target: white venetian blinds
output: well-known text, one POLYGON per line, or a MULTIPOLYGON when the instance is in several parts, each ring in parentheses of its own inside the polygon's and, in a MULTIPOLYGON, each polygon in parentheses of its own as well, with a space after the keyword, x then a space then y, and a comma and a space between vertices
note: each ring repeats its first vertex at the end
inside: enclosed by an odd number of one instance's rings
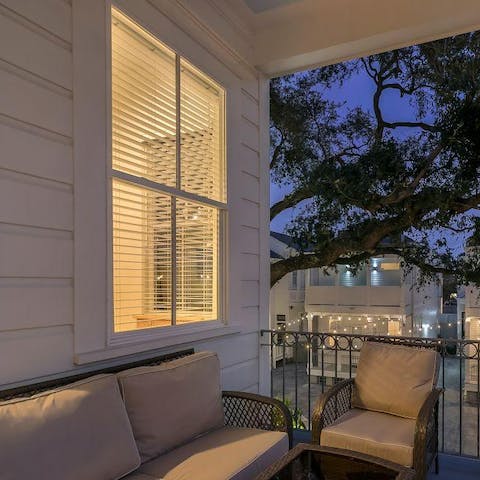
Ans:
POLYGON ((224 142, 223 133, 224 116, 223 91, 216 87, 199 71, 182 60, 181 64, 180 109, 181 141, 181 189, 223 202, 225 201, 224 176, 224 162, 217 159, 223 158, 223 146, 224 142))
POLYGON ((112 8, 112 170, 113 297, 114 330, 118 332, 183 323, 219 319, 219 279, 221 252, 220 234, 226 200, 224 146, 224 90, 214 82, 117 10, 112 8))
POLYGON ((176 185, 176 103, 175 54, 137 27, 123 15, 113 9, 112 40, 112 167, 118 170, 171 186, 176 185))

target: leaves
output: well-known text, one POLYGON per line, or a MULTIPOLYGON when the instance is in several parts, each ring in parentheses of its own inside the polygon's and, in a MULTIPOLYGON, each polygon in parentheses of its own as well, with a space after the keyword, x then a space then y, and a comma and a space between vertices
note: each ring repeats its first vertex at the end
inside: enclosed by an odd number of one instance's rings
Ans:
POLYGON ((391 252, 402 253, 407 265, 417 265, 426 277, 443 271, 455 274, 460 282, 475 281, 478 263, 460 256, 451 243, 462 243, 470 235, 480 238, 480 225, 478 221, 480 150, 480 33, 475 32, 372 56, 273 80, 271 86, 271 176, 274 183, 294 189, 282 200, 272 207, 271 218, 290 208, 293 213, 286 230, 300 246, 300 258, 277 262, 272 268, 272 284, 292 269, 333 266, 337 263, 363 261, 371 255, 385 253, 385 239, 414 237, 415 242, 402 242, 391 252), (353 102, 351 93, 342 98, 342 90, 355 78, 365 79, 371 85, 371 102, 353 102), (403 105, 394 109, 388 105, 403 105))

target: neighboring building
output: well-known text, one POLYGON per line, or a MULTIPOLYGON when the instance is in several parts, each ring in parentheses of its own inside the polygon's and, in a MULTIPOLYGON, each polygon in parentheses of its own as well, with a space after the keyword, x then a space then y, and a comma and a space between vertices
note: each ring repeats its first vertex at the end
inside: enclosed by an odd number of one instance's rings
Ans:
MULTIPOLYGON (((461 329, 465 340, 471 340, 476 341, 480 340, 480 288, 472 284, 464 286, 463 293, 463 300, 464 310, 460 312, 461 329)), ((478 360, 467 360, 465 362, 465 380, 464 389, 467 397, 478 395, 478 386, 480 378, 479 364, 478 360)), ((474 251, 478 251, 478 241, 469 240, 465 249, 466 256, 474 251)), ((478 356, 476 345, 466 346, 463 353, 467 356, 478 356)))
MULTIPOLYGON (((309 271, 305 297, 305 309, 308 314, 309 331, 367 335, 436 337, 439 332, 439 315, 441 311, 441 284, 433 282, 418 289, 414 284, 415 270, 406 274, 401 267, 401 260, 398 256, 388 255, 381 257, 372 257, 367 265, 354 275, 347 265, 338 265, 336 269, 325 272, 320 269, 313 269, 309 271)), ((328 377, 345 378, 350 376, 349 361, 350 351, 338 351, 339 361, 335 371, 334 352, 319 352, 312 345, 312 373, 320 377, 328 377)), ((359 354, 352 352, 353 371, 355 369, 359 354)))
MULTIPOLYGON (((393 255, 387 255, 380 257, 372 257, 365 267, 355 272, 347 265, 338 265, 336 269, 327 269, 316 268, 303 272, 293 272, 284 277, 271 289, 270 300, 271 328, 279 328, 278 319, 279 313, 289 311, 290 315, 286 316, 287 328, 298 329, 303 313, 307 315, 306 329, 313 332, 379 335, 436 337, 440 331, 439 317, 441 313, 442 297, 442 286, 440 280, 418 288, 414 284, 416 270, 406 273, 402 270, 400 257, 393 255), (294 280, 302 278, 301 282, 294 280)), ((274 254, 292 255, 296 253, 295 246, 288 236, 271 232, 271 247, 274 254)), ((324 364, 325 376, 334 376, 330 370, 335 362, 329 362, 327 357, 324 364)), ((313 347, 312 367, 314 375, 319 363, 313 347)), ((347 376, 349 372, 337 371, 337 377, 347 376)))
MULTIPOLYGON (((300 330, 307 327, 305 313, 305 271, 295 271, 286 275, 270 289, 270 327, 279 331, 292 330, 300 330)), ((297 251, 289 236, 275 232, 270 232, 270 262, 274 262, 292 255, 297 251)), ((275 360, 281 359, 283 355, 283 347, 275 347, 273 352, 275 360)), ((285 351, 287 359, 293 355, 293 350, 289 348, 285 351)))

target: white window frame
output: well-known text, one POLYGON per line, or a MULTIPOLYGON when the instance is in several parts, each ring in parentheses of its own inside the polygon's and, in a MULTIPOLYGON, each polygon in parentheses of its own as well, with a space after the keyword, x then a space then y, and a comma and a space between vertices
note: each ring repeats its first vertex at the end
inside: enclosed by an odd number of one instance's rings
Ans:
MULTIPOLYGON (((226 192, 227 203, 218 201, 180 189, 181 181, 181 110, 181 60, 185 58, 175 49, 169 45, 113 2, 107 15, 109 22, 107 32, 107 62, 108 70, 106 92, 107 90, 107 130, 108 134, 107 151, 107 207, 108 211, 107 238, 113 239, 112 183, 115 179, 124 181, 168 196, 172 203, 172 224, 171 251, 176 252, 176 213, 175 206, 177 198, 217 209, 219 214, 217 292, 217 308, 218 318, 214 320, 200 321, 182 325, 176 325, 176 277, 173 273, 176 268, 176 259, 174 254, 171 259, 172 277, 172 325, 146 328, 122 332, 115 332, 113 286, 114 279, 113 270, 113 242, 109 241, 107 262, 108 266, 107 288, 109 293, 108 302, 108 316, 109 320, 108 345, 117 345, 139 340, 178 334, 178 332, 189 332, 212 328, 212 326, 220 327, 226 324, 225 311, 225 295, 226 273, 225 269, 226 233, 225 229, 228 219, 228 188, 226 192), (111 8, 115 8, 124 15, 161 42, 175 54, 175 71, 176 137, 176 187, 170 186, 123 172, 112 168, 112 64, 111 8)), ((227 134, 226 121, 227 89, 215 79, 214 80, 224 91, 224 152, 223 165, 225 188, 228 161, 225 147, 227 134)))
MULTIPOLYGON (((110 13, 112 4, 211 78, 225 89, 225 127, 226 189, 229 200, 231 192, 229 186, 234 179, 228 159, 237 156, 237 146, 228 140, 230 131, 235 131, 239 99, 238 77, 213 55, 158 10, 145 2, 132 2, 125 0, 73 0, 73 81, 74 179, 75 214, 74 219, 74 363, 84 364, 157 349, 177 351, 180 345, 238 333, 241 328, 230 324, 229 312, 233 307, 229 299, 229 291, 239 283, 228 276, 230 265, 230 226, 226 217, 219 236, 223 239, 223 256, 219 259, 220 293, 219 320, 117 333, 113 334, 111 243, 111 186, 108 175, 111 164, 111 103, 110 86, 111 78, 110 57, 110 13), (102 51, 100 38, 104 39, 102 51)), ((190 193, 170 191, 190 200, 190 193)), ((225 211, 228 218, 229 203, 227 199, 225 211)))

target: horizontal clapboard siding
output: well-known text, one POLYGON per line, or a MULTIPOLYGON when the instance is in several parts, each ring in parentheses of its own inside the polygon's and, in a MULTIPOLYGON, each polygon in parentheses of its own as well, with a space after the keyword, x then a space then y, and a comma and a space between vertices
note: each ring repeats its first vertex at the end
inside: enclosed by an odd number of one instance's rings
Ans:
POLYGON ((72 134, 72 96, 67 92, 51 86, 35 76, 17 68, 12 68, 0 62, 0 90, 2 94, 0 98, 0 110, 1 114, 70 138, 72 134))
MULTIPOLYGON (((70 50, 35 31, 28 28, 24 23, 19 23, 14 16, 4 16, 0 7, 0 59, 62 87, 71 90, 72 82, 72 70, 71 66, 72 58, 70 50), (19 41, 13 42, 9 40, 16 37, 19 41)), ((19 0, 19 4, 24 3, 19 0)))
POLYGON ((72 234, 68 232, 39 228, 33 228, 0 224, 0 277, 33 277, 56 278, 72 278, 73 274, 73 241, 72 234))
POLYGON ((0 168, 33 176, 69 184, 73 183, 73 163, 71 142, 64 137, 56 136, 37 128, 0 116, 0 144, 3 152, 0 158, 0 168))
MULTIPOLYGON (((28 27, 39 32, 55 37, 68 45, 71 43, 72 35, 72 24, 71 19, 72 13, 71 6, 71 2, 64 0, 0 0, 0 11, 6 16, 11 16, 28 27)), ((53 37, 51 41, 56 41, 53 37)))
POLYGON ((21 278, 0 278, 0 305, 1 331, 7 331, 49 327, 66 324, 73 324, 73 298, 72 281, 68 279, 32 278, 25 277, 21 278))
POLYGON ((0 168, 0 222, 72 231, 73 225, 73 201, 72 186, 61 183, 37 178, 30 175, 14 173, 0 168))
POLYGON ((0 158, 0 384, 7 384, 36 379, 72 369, 73 347, 73 213, 72 96, 71 5, 62 0, 0 0, 0 143, 2 151, 0 158))
POLYGON ((39 380, 44 376, 57 374, 61 372, 66 372, 72 368, 72 356, 73 334, 72 326, 65 326, 61 325, 48 328, 39 328, 8 332, 0 332, 0 378, 3 385, 13 384, 23 381, 28 383, 39 380))
MULTIPOLYGON (((70 0, 0 0, 0 143, 2 150, 0 157, 0 384, 5 385, 61 375, 77 368, 74 364, 73 267, 74 252, 73 117, 72 18, 72 6, 70 0)), ((235 171, 234 185, 229 192, 231 233, 230 238, 231 312, 228 321, 237 333, 191 344, 197 350, 215 350, 221 361, 223 388, 258 391, 259 374, 258 330, 260 322, 260 305, 259 288, 260 230, 265 221, 260 215, 261 196, 260 183, 260 130, 259 83, 256 79, 244 80, 234 77, 232 94, 238 99, 235 105, 235 131, 229 132, 228 138, 235 146, 235 154, 229 166, 235 171)), ((122 2, 128 3, 130 11, 139 18, 148 11, 156 15, 155 2, 122 2)))
POLYGON ((222 386, 224 390, 241 390, 257 383, 258 381, 258 357, 230 366, 232 367, 223 368, 221 372, 222 386))

